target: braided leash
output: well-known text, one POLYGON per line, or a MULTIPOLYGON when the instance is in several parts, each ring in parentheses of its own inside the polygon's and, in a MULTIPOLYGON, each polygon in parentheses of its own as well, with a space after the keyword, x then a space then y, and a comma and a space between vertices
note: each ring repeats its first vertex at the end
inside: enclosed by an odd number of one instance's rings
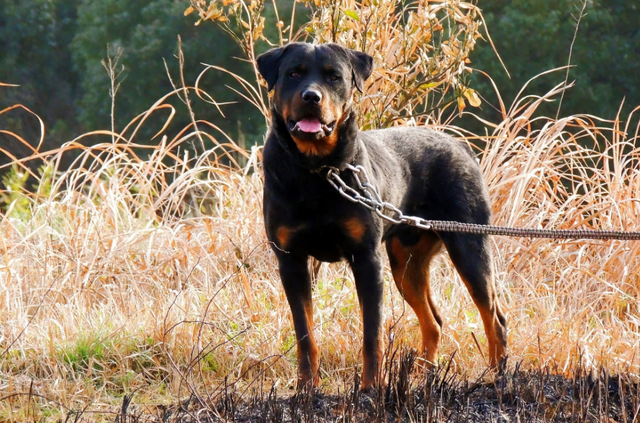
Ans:
POLYGON ((427 230, 508 236, 536 238, 565 239, 604 239, 627 240, 640 240, 640 232, 593 230, 565 230, 522 228, 517 228, 437 220, 429 220, 413 216, 406 216, 393 204, 383 201, 375 187, 369 183, 365 169, 361 165, 355 166, 347 164, 346 169, 351 171, 358 186, 357 189, 348 186, 340 176, 340 170, 334 167, 325 166, 319 170, 327 170, 326 179, 343 197, 355 203, 359 203, 385 220, 395 224, 406 224, 427 230))

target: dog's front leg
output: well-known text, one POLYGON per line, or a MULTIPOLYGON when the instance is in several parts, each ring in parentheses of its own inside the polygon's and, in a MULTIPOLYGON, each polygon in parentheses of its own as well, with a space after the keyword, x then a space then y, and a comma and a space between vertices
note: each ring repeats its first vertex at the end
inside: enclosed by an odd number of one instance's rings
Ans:
POLYGON ((278 257, 280 275, 292 313, 297 342, 298 378, 299 389, 307 383, 311 383, 316 387, 319 383, 319 376, 318 372, 319 366, 318 349, 313 332, 313 313, 310 276, 307 265, 308 256, 295 255, 291 253, 279 252, 278 257))
POLYGON ((363 329, 364 334, 363 345, 363 371, 361 389, 365 390, 375 385, 379 382, 382 357, 382 320, 383 298, 383 284, 380 248, 372 248, 353 255, 348 258, 353 272, 362 313, 363 329))

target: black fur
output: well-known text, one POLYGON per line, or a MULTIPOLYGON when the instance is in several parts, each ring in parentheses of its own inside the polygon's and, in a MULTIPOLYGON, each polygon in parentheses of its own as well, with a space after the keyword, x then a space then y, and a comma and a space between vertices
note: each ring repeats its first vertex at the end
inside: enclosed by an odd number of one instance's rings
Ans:
MULTIPOLYGON (((382 319, 382 300, 383 294, 381 242, 386 242, 392 265, 405 266, 390 249, 394 237, 398 240, 402 252, 411 250, 423 238, 434 245, 444 244, 478 305, 494 314, 502 328, 499 336, 506 347, 506 331, 504 318, 497 305, 491 277, 491 255, 486 236, 427 232, 405 225, 392 226, 362 206, 346 200, 326 181, 323 165, 344 169, 347 163, 362 165, 384 200, 399 206, 405 214, 431 219, 488 224, 491 217, 489 197, 474 155, 464 142, 426 128, 397 128, 359 132, 351 105, 354 88, 361 90, 372 69, 372 57, 334 44, 315 46, 308 44, 295 43, 268 52, 258 58, 258 68, 270 88, 275 89, 271 111, 271 126, 264 149, 264 214, 266 231, 279 263, 280 274, 292 310, 297 337, 300 379, 317 383, 317 355, 311 323, 304 312, 311 308, 311 284, 307 264, 308 256, 330 262, 346 259, 352 267, 363 313, 365 362, 363 386, 367 387, 378 381, 382 319), (335 117, 336 124, 332 131, 325 130, 315 134, 292 130, 292 125, 302 119, 316 119, 329 127, 335 117), (316 89, 322 96, 321 104, 309 104, 299 98, 306 89, 316 89)), ((350 186, 356 187, 352 173, 345 170, 340 174, 350 186)), ((435 319, 441 327, 440 315, 433 309, 435 319)))

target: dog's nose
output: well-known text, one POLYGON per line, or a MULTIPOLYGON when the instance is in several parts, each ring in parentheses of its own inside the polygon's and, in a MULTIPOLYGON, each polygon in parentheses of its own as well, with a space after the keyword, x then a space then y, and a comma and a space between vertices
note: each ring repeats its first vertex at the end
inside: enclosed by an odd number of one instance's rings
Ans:
POLYGON ((322 95, 319 91, 311 89, 306 89, 308 90, 303 91, 302 96, 303 101, 309 103, 313 103, 317 104, 321 101, 322 97, 322 95))

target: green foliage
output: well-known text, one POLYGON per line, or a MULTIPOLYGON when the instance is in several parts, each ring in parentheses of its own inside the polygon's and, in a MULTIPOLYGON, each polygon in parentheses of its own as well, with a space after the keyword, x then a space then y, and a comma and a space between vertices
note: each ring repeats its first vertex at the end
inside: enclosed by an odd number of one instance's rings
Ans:
POLYGON ((106 352, 109 348, 101 338, 94 334, 83 334, 78 338, 74 344, 66 346, 68 347, 58 351, 64 362, 69 365, 74 372, 86 372, 91 370, 102 371, 104 368, 102 361, 105 357, 106 352))
MULTIPOLYGON (((562 104, 561 116, 585 113, 612 119, 616 116, 622 100, 626 98, 624 116, 633 108, 640 104, 640 84, 637 77, 640 73, 640 58, 637 54, 640 49, 640 4, 625 0, 589 0, 581 22, 573 50, 569 82, 576 81, 576 86, 567 91, 562 104)), ((511 76, 509 80, 489 43, 479 43, 471 57, 473 66, 486 72, 494 79, 506 104, 510 104, 522 86, 531 78, 545 71, 567 65, 571 43, 582 3, 576 0, 560 0, 550 3, 544 0, 480 1, 480 3, 490 35, 511 76)), ((566 71, 559 71, 538 79, 532 83, 528 92, 539 95, 548 92, 550 88, 564 81, 566 71)), ((484 77, 477 77, 473 85, 495 105, 493 89, 484 77)), ((540 112, 554 117, 559 104, 555 102, 546 105, 540 112)), ((485 112, 491 113, 490 109, 485 106, 485 112)))
MULTIPOLYGON (((74 102, 76 97, 78 76, 73 66, 69 46, 76 32, 76 6, 79 0, 34 0, 30 1, 0 0, 0 82, 19 84, 20 88, 0 88, 0 109, 19 103, 24 104, 39 115, 46 123, 49 128, 56 128, 56 135, 59 140, 71 137, 72 129, 76 129, 74 102)), ((27 140, 37 140, 40 136, 40 126, 36 119, 23 113, 19 112, 0 116, 0 128, 14 130, 27 140)), ((21 158, 31 152, 27 147, 0 133, 0 144, 11 146, 14 153, 21 158)), ((0 165, 8 162, 8 158, 0 156, 0 165)), ((50 145, 60 145, 59 141, 50 145)))
MULTIPOLYGON (((75 6, 78 1, 46 0, 34 0, 27 2, 11 0, 0 0, 0 62, 0 81, 22 85, 20 96, 43 108, 37 112, 43 117, 47 117, 48 113, 54 113, 54 107, 45 107, 50 102, 61 102, 68 105, 73 95, 73 82, 76 76, 70 65, 70 52, 67 48, 75 33, 75 6)), ((2 97, 7 101, 15 100, 16 90, 7 90, 2 97)))
MULTIPOLYGON (((18 88, 0 87, 0 109, 20 102, 41 116, 47 128, 43 150, 52 149, 80 134, 92 130, 110 128, 110 82, 101 61, 121 48, 123 53, 119 65, 124 66, 116 101, 116 130, 121 130, 124 125, 172 89, 162 62, 166 60, 173 79, 179 86, 177 37, 181 35, 185 57, 185 80, 191 85, 202 68, 200 62, 216 64, 250 80, 254 77, 250 65, 236 58, 245 56, 231 35, 238 22, 227 22, 225 30, 207 21, 196 27, 197 14, 183 16, 190 2, 186 0, 103 0, 33 0, 26 2, 15 0, 0 0, 0 82, 20 84, 18 88)), ((625 115, 640 102, 640 60, 637 53, 640 49, 640 4, 625 0, 588 0, 587 14, 582 20, 573 52, 570 80, 578 84, 564 97, 562 115, 588 113, 613 119, 622 100, 626 97, 625 115)), ((471 55, 472 67, 486 71, 495 81, 507 105, 528 79, 546 70, 566 65, 576 22, 579 0, 560 0, 550 3, 543 0, 481 0, 479 4, 494 42, 511 75, 509 80, 488 42, 479 42, 471 55)), ((224 85, 238 86, 228 77, 210 71, 200 85, 219 102, 240 101, 221 107, 226 119, 213 107, 191 96, 197 117, 211 121, 235 139, 246 139, 251 144, 262 139, 264 121, 258 112, 224 85)), ((273 3, 262 2, 265 11, 250 22, 259 53, 269 47, 259 34, 277 43, 279 39, 273 3)), ((17 110, 0 116, 0 128, 14 131, 32 143, 40 137, 39 121, 17 110)), ((564 80, 564 72, 557 72, 534 81, 527 92, 540 94, 564 80)), ((497 103, 491 85, 476 73, 469 84, 493 104, 497 103)), ((30 154, 30 149, 1 133, 0 142, 20 158, 30 154)), ((334 17, 346 25, 360 25, 357 8, 345 7, 334 17)), ((294 0, 278 1, 279 19, 286 28, 290 20, 294 0)), ((160 112, 136 141, 149 141, 167 112, 160 112)), ((307 5, 326 2, 297 3, 296 31, 304 21, 311 19, 307 5)), ((540 112, 554 117, 558 103, 551 103, 540 112)), ((495 119, 495 112, 485 103, 483 115, 495 119)), ((186 107, 176 98, 172 103, 177 109, 186 107)), ((187 121, 181 117, 174 127, 183 127, 187 121)), ((244 35, 236 33, 237 41, 244 42, 244 35)), ((0 166, 10 160, 2 155, 0 166)))
MULTIPOLYGON (((110 82, 102 63, 107 55, 114 56, 117 49, 122 49, 123 54, 119 64, 125 68, 121 78, 121 85, 116 98, 116 130, 120 130, 133 117, 147 110, 155 101, 173 90, 163 62, 166 61, 173 83, 180 86, 177 36, 181 37, 185 61, 184 70, 186 83, 192 85, 203 68, 198 62, 222 64, 242 75, 246 74, 251 68, 232 58, 240 55, 239 49, 223 31, 213 26, 198 28, 193 25, 195 19, 183 17, 184 3, 172 0, 136 1, 111 0, 98 2, 91 0, 82 0, 78 8, 78 31, 71 46, 75 66, 81 76, 82 95, 80 103, 80 120, 92 129, 110 127, 110 82)), ((235 135, 238 119, 223 120, 216 108, 202 102, 194 101, 196 115, 200 118, 213 121, 225 131, 235 135)), ((223 86, 230 81, 219 75, 213 75, 205 80, 203 87, 218 101, 225 102, 239 100, 237 96, 223 86)), ((251 117, 252 110, 245 103, 223 107, 223 112, 230 115, 251 117)), ((259 132, 248 118, 243 128, 251 132, 259 132)), ((177 99, 170 104, 179 108, 184 106, 177 99)), ((149 135, 160 129, 146 126, 149 135)), ((186 121, 175 122, 177 128, 186 126, 186 121)), ((189 116, 185 112, 178 116, 189 116)))
POLYGON ((54 169, 51 164, 47 164, 40 167, 37 171, 39 176, 37 182, 31 186, 32 190, 28 188, 30 178, 30 174, 17 164, 13 164, 9 169, 2 177, 2 189, 0 189, 0 211, 10 211, 9 216, 18 218, 24 221, 28 220, 31 216, 31 198, 34 194, 41 197, 48 197, 51 192, 54 173, 54 169))
MULTIPOLYGON (((251 65, 236 59, 243 54, 231 37, 215 25, 194 26, 196 17, 184 17, 185 3, 173 0, 135 1, 109 0, 36 0, 27 2, 0 0, 0 82, 19 84, 18 88, 0 87, 0 109, 16 104, 23 104, 42 118, 48 130, 42 150, 54 149, 79 134, 93 130, 110 128, 111 99, 109 95, 110 82, 102 62, 109 54, 113 57, 117 49, 122 49, 122 57, 117 68, 124 66, 116 99, 116 130, 120 131, 134 117, 150 108, 156 101, 173 90, 163 62, 165 59, 175 85, 181 85, 177 55, 180 35, 185 59, 185 83, 192 86, 203 68, 201 62, 219 65, 245 77, 252 77, 251 65)), ((227 118, 223 118, 216 108, 199 100, 192 92, 191 100, 197 117, 211 121, 235 139, 239 134, 238 122, 242 122, 243 135, 252 143, 262 138, 264 119, 254 109, 224 85, 234 83, 232 79, 219 73, 209 72, 201 82, 203 88, 218 102, 238 102, 220 107, 227 118)), ((0 128, 14 131, 32 142, 40 137, 40 126, 36 119, 17 111, 0 116, 0 128)), ((144 128, 137 141, 147 143, 164 122, 168 112, 159 112, 144 128)), ((0 133, 0 145, 7 146, 20 158, 29 154, 31 150, 0 133)), ((179 109, 174 127, 182 129, 188 122, 188 114, 179 109)), ((176 98, 169 103, 180 109, 186 107, 176 98)), ((0 155, 0 166, 10 159, 0 155)))
POLYGON ((5 189, 0 192, 0 204, 3 208, 11 210, 15 218, 17 216, 26 219, 30 214, 30 201, 25 189, 29 175, 25 170, 14 163, 6 174, 2 176, 2 183, 5 189))

